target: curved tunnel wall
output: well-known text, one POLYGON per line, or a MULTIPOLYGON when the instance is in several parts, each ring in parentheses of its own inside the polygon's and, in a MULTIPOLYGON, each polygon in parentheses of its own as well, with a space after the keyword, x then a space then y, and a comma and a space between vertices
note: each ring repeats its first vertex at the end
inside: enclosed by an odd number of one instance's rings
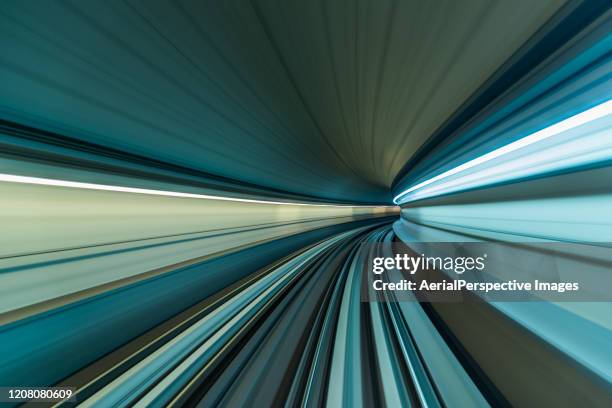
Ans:
MULTIPOLYGON (((612 265, 607 249, 611 240, 611 14, 606 1, 464 2, 246 2, 139 2, 9 1, 0 5, 0 76, 0 348, 0 386, 68 386, 83 406, 459 406, 610 406, 612 399, 610 300, 503 302, 468 294, 470 302, 430 302, 383 293, 374 301, 363 294, 374 257, 393 256, 399 245, 417 254, 429 244, 494 244, 491 254, 513 261, 555 245, 555 273, 579 269, 607 277, 612 265), (557 131, 560 124, 598 108, 596 117, 557 131), (503 154, 503 149, 552 130, 554 135, 503 154)), ((519 263, 503 270, 507 278, 530 277, 537 268, 519 263)), ((388 271, 385 280, 402 279, 398 271, 388 271)))

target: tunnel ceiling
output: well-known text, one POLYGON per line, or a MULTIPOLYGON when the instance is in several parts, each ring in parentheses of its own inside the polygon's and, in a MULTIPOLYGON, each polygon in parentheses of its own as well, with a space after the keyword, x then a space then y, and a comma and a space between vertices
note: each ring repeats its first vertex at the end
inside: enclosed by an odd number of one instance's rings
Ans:
POLYGON ((396 174, 424 141, 563 4, 555 0, 488 1, 271 1, 171 2, 131 0, 127 2, 15 2, 3 6, 0 26, 3 31, 1 72, 4 79, 0 107, 2 116, 86 141, 232 179, 326 199, 385 202, 390 199, 389 188, 396 174))

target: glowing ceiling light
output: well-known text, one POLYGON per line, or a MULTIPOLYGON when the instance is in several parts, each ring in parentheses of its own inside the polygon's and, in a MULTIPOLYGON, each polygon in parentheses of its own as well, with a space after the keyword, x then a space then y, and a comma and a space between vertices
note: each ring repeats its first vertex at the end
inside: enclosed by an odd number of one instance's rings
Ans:
POLYGON ((530 175, 542 174, 546 172, 612 159, 612 138, 609 125, 605 131, 594 130, 594 134, 585 134, 583 146, 573 146, 582 150, 579 154, 567 148, 561 151, 557 142, 562 142, 568 145, 577 140, 557 140, 556 136, 562 137, 564 133, 595 121, 612 115, 612 99, 594 107, 483 155, 408 188, 393 199, 394 203, 399 204, 449 193, 492 184, 530 175), (519 161, 509 165, 508 161, 511 157, 529 163, 531 167, 527 168, 519 161))

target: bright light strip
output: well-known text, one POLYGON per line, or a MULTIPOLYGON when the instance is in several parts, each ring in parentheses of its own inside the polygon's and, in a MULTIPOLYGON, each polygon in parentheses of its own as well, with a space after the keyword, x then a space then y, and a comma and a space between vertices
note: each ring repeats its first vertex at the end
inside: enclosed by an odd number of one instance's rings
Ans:
POLYGON ((83 189, 130 193, 163 196, 189 198, 213 200, 276 205, 286 205, 320 207, 348 208, 361 207, 379 207, 377 206, 361 206, 322 204, 301 203, 259 200, 227 197, 179 192, 118 186, 88 183, 24 176, 5 174, 0 174, 0 182, 5 182, 40 185, 83 189))
MULTIPOLYGON (((612 114, 612 99, 587 110, 527 136, 460 165, 436 176, 426 180, 411 187, 396 196, 393 201, 396 205, 415 200, 407 197, 411 193, 421 189, 431 184, 495 159, 534 144, 593 121, 612 114)), ((429 197, 442 194, 444 192, 438 192, 430 195, 424 194, 419 194, 418 199, 429 197)))

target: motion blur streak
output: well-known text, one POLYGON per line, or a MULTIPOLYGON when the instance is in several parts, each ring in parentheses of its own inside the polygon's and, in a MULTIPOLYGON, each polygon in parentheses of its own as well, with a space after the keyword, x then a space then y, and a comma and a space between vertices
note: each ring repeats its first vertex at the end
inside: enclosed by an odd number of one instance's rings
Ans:
MULTIPOLYGON (((426 243, 486 242, 519 260, 543 243, 571 243, 581 250, 559 252, 559 269, 611 271, 610 261, 597 258, 592 251, 609 249, 612 238, 612 15, 608 0, 422 1, 177 0, 77 1, 4 0, 0 10, 0 386, 74 386, 79 405, 102 407, 269 407, 488 407, 612 407, 612 315, 609 302, 497 302, 467 292, 470 302, 440 303, 397 299, 395 292, 383 292, 374 300, 363 297, 374 276, 367 270, 374 257, 393 256, 398 244, 418 255, 426 243)), ((538 271, 517 261, 506 270, 510 278, 532 277, 538 271)), ((380 279, 397 283, 403 275, 390 269, 380 279)))
POLYGON ((394 202, 399 204, 449 193, 520 178, 604 162, 612 160, 612 141, 609 130, 612 125, 612 99, 588 110, 495 150, 411 187, 394 198, 394 202), (579 134, 573 133, 570 138, 566 137, 562 138, 560 134, 585 125, 579 134), (459 173, 463 174, 448 180, 459 173), (494 160, 494 164, 486 164, 494 160))
POLYGON ((0 182, 6 182, 30 184, 66 187, 106 191, 111 191, 132 193, 153 195, 175 197, 193 198, 210 200, 227 201, 276 205, 297 206, 346 208, 352 206, 344 205, 321 204, 311 203, 269 201, 227 197, 168 191, 156 190, 97 184, 60 180, 21 176, 5 174, 0 174, 0 182))

